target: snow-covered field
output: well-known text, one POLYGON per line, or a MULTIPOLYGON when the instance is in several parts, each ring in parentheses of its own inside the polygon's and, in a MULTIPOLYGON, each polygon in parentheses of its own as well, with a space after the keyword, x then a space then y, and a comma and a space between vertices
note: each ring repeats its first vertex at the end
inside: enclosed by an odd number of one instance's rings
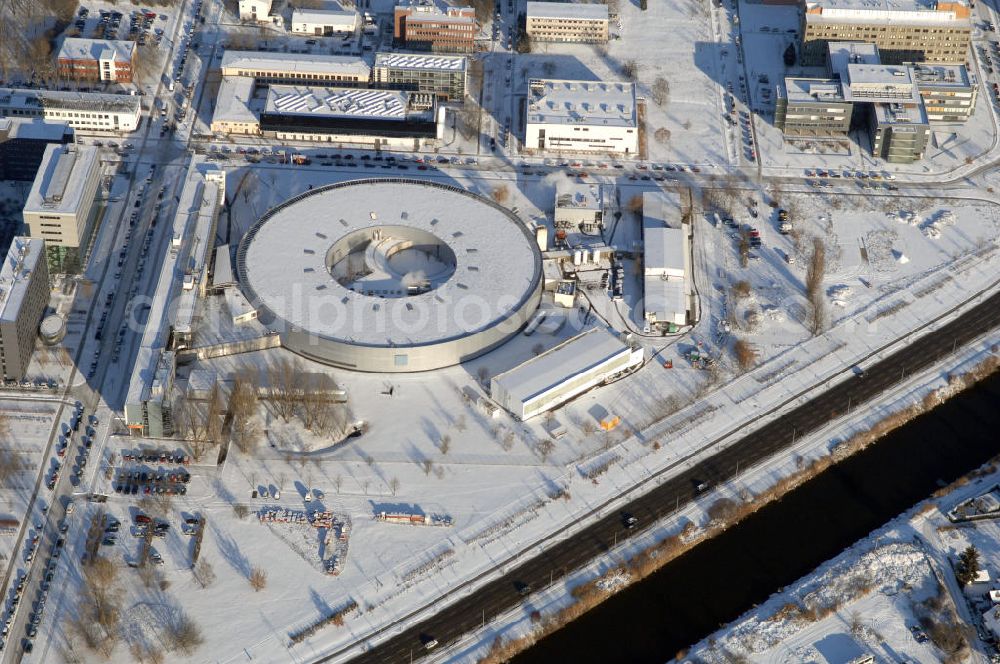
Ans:
MULTIPOLYGON (((649 362, 631 378, 584 394, 555 412, 567 435, 552 441, 542 421, 519 423, 504 413, 494 419, 473 403, 484 393, 481 377, 497 374, 591 326, 641 333, 642 283, 630 262, 624 301, 612 301, 601 289, 586 292, 594 311, 587 317, 570 316, 562 329, 521 336, 471 363, 425 374, 355 374, 310 364, 306 369, 331 376, 348 394, 334 432, 309 432, 297 414, 285 419, 270 404, 257 407, 261 441, 252 456, 231 448, 223 464, 195 463, 186 495, 145 501, 141 509, 162 514, 172 529, 154 545, 165 561, 152 576, 125 566, 137 558, 140 540, 127 532, 103 551, 119 569, 113 586, 123 613, 122 641, 109 653, 112 663, 136 662, 136 652, 167 643, 162 626, 184 614, 200 626, 204 641, 192 658, 207 661, 306 661, 352 646, 415 610, 475 591, 473 579, 518 555, 536 555, 556 528, 584 526, 596 505, 626 494, 681 458, 706 456, 781 413, 775 408, 852 377, 850 366, 880 357, 916 330, 931 331, 960 305, 997 285, 1000 214, 992 201, 915 190, 898 197, 738 190, 737 221, 757 226, 764 242, 741 267, 737 234, 695 206, 693 262, 702 315, 696 327, 676 337, 638 337, 649 362), (825 331, 811 334, 803 289, 814 237, 826 246, 825 331), (254 514, 269 507, 304 513, 327 509, 345 524, 333 537, 311 525, 261 523, 254 514), (183 519, 198 514, 208 521, 199 559, 212 566, 211 580, 192 574, 192 539, 182 532, 183 519), (451 525, 435 527, 377 521, 381 511, 448 516, 451 525), (354 603, 344 619, 293 645, 292 635, 354 603), (796 235, 778 234, 771 197, 793 213, 796 235), (684 359, 694 348, 715 359, 715 370, 703 372, 684 359), (741 368, 732 351, 737 340, 747 341, 755 356, 750 368, 741 368), (344 424, 357 419, 369 424, 363 436, 342 441, 344 424), (607 434, 597 424, 611 414, 623 423, 607 434), (259 568, 267 577, 258 591, 249 582, 259 568), (325 573, 332 555, 338 560, 338 575, 325 573), (760 218, 742 211, 752 198, 760 218)), ((514 94, 533 76, 619 79, 634 59, 645 107, 649 160, 720 165, 730 163, 721 117, 721 27, 707 3, 652 1, 645 13, 633 2, 620 2, 621 37, 604 48, 551 44, 515 60, 514 94), (670 92, 665 104, 651 102, 652 88, 662 76, 670 92), (659 143, 650 134, 662 126, 670 139, 659 143)), ((338 180, 400 173, 362 168, 333 170, 316 162, 311 166, 228 166, 227 210, 218 237, 233 245, 265 210, 304 190, 338 180)), ((29 661, 97 660, 66 627, 77 609, 82 585, 78 566, 88 524, 100 507, 82 502, 72 521, 64 574, 29 661)), ((565 174, 527 175, 451 168, 406 174, 441 181, 501 200, 524 219, 552 226, 555 187, 565 174)), ((878 590, 859 600, 867 611, 888 616, 897 608, 901 568, 918 594, 925 589, 918 552, 901 541, 870 555, 856 550, 857 567, 878 590)), ((621 217, 607 241, 620 249, 633 249, 641 240, 640 218, 628 205, 656 183, 596 176, 621 217)), ((267 331, 258 323, 235 324, 222 296, 204 299, 193 346, 263 337, 267 331)), ((192 362, 178 370, 181 388, 197 370, 223 380, 245 368, 258 370, 295 357, 280 348, 192 362)), ((760 492, 797 467, 790 454, 742 474, 739 486, 721 487, 710 496, 760 492)), ((471 661, 497 633, 516 634, 531 628, 519 609, 447 657, 471 661)), ((114 494, 111 477, 97 476, 91 488, 111 494, 103 508, 129 528, 143 497, 114 494)), ((799 442, 795 453, 806 461, 829 453, 830 445, 866 423, 858 419, 799 442)), ((780 36, 746 36, 753 71, 768 71, 780 36)), ((928 373, 886 399, 895 407, 917 400, 941 377, 928 373)), ((626 545, 635 549, 678 530, 678 514, 626 545)), ((771 127, 761 130, 765 163, 785 167, 771 127)), ((788 9, 745 4, 745 31, 763 24, 757 14, 788 9)), ((557 607, 566 601, 565 585, 532 599, 535 605, 557 607)), ((981 108, 970 128, 973 144, 991 141, 981 108)), ((135 448, 135 439, 115 435, 104 450, 115 455, 135 448)), ((682 516, 704 526, 706 503, 688 507, 682 516)), ((574 579, 587 580, 612 565, 598 560, 574 579)), ((202 103, 196 131, 210 118, 210 103, 202 103)), ((807 639, 792 647, 793 659, 813 647, 807 639)), ((962 357, 969 361, 986 351, 981 343, 962 357)), ((828 573, 848 577, 849 560, 828 573)), ((104 231, 98 243, 116 243, 113 231, 104 231)))
MULTIPOLYGON (((758 219, 765 242, 758 259, 741 268, 735 242, 705 214, 695 215, 695 277, 702 295, 703 320, 688 337, 643 340, 659 357, 628 380, 585 394, 555 413, 569 434, 551 444, 542 422, 517 423, 507 416, 488 418, 463 393, 482 394, 478 369, 498 373, 533 355, 535 344, 553 345, 576 330, 569 324, 555 334, 520 337, 474 362, 428 374, 353 374, 311 365, 308 370, 329 373, 348 393, 346 418, 366 420, 371 427, 362 437, 331 448, 339 436, 309 434, 295 416, 287 424, 270 408, 261 407, 259 417, 266 434, 252 459, 232 449, 223 466, 195 465, 188 495, 174 498, 166 512, 174 528, 159 548, 166 562, 157 572, 169 587, 153 593, 124 566, 120 574, 123 606, 143 609, 129 612, 130 634, 143 641, 159 638, 145 612, 181 610, 201 625, 206 640, 200 651, 221 662, 244 658, 300 661, 341 648, 442 595, 469 592, 463 583, 521 550, 533 550, 557 526, 582 522, 593 506, 625 491, 683 455, 712 452, 705 443, 739 431, 791 395, 849 377, 844 369, 945 311, 996 280, 996 209, 978 201, 909 200, 906 211, 847 197, 837 210, 821 198, 784 193, 785 206, 798 209, 802 237, 819 236, 827 242, 830 327, 815 338, 803 326, 805 258, 789 266, 778 252, 797 253, 793 240, 758 219), (339 576, 325 575, 319 561, 323 544, 310 527, 261 525, 252 513, 268 504, 295 510, 315 509, 302 496, 317 488, 325 494, 322 506, 351 520, 346 559, 339 576), (198 512, 210 523, 200 557, 212 565, 216 580, 204 590, 190 573, 189 539, 179 532, 180 517, 198 512), (410 526, 376 521, 381 511, 449 515, 451 527, 410 526), (358 603, 342 627, 328 626, 296 646, 289 636, 352 601, 358 603), (740 373, 729 352, 734 336, 750 340, 759 354, 756 368, 740 373), (682 355, 695 341, 718 361, 715 373, 692 369, 682 355), (608 414, 621 415, 624 424, 609 434, 597 433, 597 420, 608 414), (256 593, 247 582, 254 566, 267 571, 267 587, 256 593), (738 278, 750 282, 752 295, 735 303, 731 287, 738 278), (280 489, 280 500, 250 497, 259 488, 280 489), (321 448, 305 457, 282 451, 294 447, 321 448), (729 332, 719 332, 724 320, 734 320, 729 332), (712 391, 710 375, 726 388, 712 391), (242 504, 252 515, 238 517, 242 504)), ((232 170, 229 179, 234 240, 267 208, 300 191, 335 179, 325 168, 274 166, 232 170)), ((540 177, 428 172, 433 176, 487 195, 503 184, 522 217, 550 222, 556 175, 540 177)), ((209 369, 222 378, 244 367, 261 368, 290 355, 279 349, 196 362, 180 370, 181 381, 193 370, 209 369)), ((226 307, 210 300, 194 345, 264 333, 261 328, 235 326, 221 314, 226 307)), ((619 304, 596 291, 592 294, 597 311, 619 328, 623 325, 612 307, 631 320, 642 295, 633 291, 619 304)), ((639 237, 639 219, 625 211, 612 242, 627 247, 639 237)), ((127 524, 138 499, 112 495, 107 508, 127 524)), ((111 550, 119 563, 135 557, 139 540, 126 536, 111 550)), ((796 467, 786 458, 760 476, 762 483, 796 467)), ((43 652, 50 656, 66 645, 66 634, 54 633, 43 652)), ((621 182, 620 200, 628 201, 643 188, 621 182)), ((81 555, 85 528, 78 527, 69 552, 81 555)), ((127 647, 118 647, 111 661, 130 661, 127 647)), ((133 446, 128 439, 111 439, 110 450, 133 446)), ((339 172, 338 179, 372 174, 359 168, 357 174, 339 172)), ((812 454, 823 454, 828 444, 816 442, 812 454)), ((79 588, 67 585, 67 600, 79 588)))

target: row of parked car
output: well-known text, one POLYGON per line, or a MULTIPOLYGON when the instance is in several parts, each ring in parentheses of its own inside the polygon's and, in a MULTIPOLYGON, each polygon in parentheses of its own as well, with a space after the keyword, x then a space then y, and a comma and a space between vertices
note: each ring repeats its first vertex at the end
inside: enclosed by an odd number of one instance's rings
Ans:
POLYGON ((124 469, 119 471, 113 485, 115 493, 125 495, 136 495, 140 493, 147 495, 155 494, 174 495, 186 495, 186 484, 190 482, 191 475, 186 470, 172 471, 155 471, 128 469, 124 469))
POLYGON ((121 455, 123 461, 128 461, 165 464, 170 463, 188 465, 191 463, 191 457, 180 452, 160 451, 128 451, 124 451, 121 455))

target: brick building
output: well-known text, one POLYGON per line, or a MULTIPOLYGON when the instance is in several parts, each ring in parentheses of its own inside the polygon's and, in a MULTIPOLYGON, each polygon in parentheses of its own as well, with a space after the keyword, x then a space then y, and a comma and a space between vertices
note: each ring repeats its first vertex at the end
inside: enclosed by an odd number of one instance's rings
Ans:
POLYGON ((58 54, 58 67, 60 75, 66 78, 78 80, 104 81, 132 83, 136 56, 136 42, 119 40, 104 40, 77 38, 66 38, 58 54))

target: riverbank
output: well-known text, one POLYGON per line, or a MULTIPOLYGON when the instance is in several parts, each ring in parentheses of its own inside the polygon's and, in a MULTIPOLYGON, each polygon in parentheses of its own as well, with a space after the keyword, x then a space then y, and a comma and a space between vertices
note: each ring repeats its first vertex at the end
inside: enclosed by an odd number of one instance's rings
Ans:
MULTIPOLYGON (((511 612, 507 619, 470 638, 479 642, 458 653, 458 659, 496 662, 508 659, 581 616, 627 587, 659 570, 685 553, 713 538, 847 458, 868 447, 874 442, 996 371, 999 363, 995 347, 982 342, 955 356, 957 368, 945 376, 937 369, 914 378, 881 400, 813 436, 817 440, 796 445, 796 456, 767 475, 772 479, 766 485, 745 483, 741 486, 723 487, 680 517, 675 516, 651 529, 649 533, 613 551, 611 555, 572 575, 565 584, 536 594, 523 610, 511 612)), ((748 477, 760 469, 749 469, 744 476, 748 477)))

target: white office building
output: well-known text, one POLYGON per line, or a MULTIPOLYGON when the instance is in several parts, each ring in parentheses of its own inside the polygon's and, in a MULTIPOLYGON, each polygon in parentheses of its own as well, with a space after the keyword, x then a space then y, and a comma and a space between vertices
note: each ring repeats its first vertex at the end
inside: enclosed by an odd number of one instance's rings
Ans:
POLYGON ((39 117, 49 121, 66 123, 79 132, 100 132, 131 133, 139 127, 141 114, 140 96, 96 93, 0 88, 0 116, 23 117, 39 117))
POLYGON ((308 9, 295 9, 292 14, 291 33, 296 34, 318 36, 331 36, 337 34, 353 34, 357 29, 360 15, 355 11, 308 9))
POLYGON ((640 366, 643 360, 642 347, 634 348, 603 328, 592 328, 491 379, 491 398, 517 418, 523 421, 545 412, 611 378, 640 366))
POLYGON ((239 0, 238 5, 238 12, 240 20, 244 21, 263 22, 270 22, 270 13, 272 4, 271 0, 239 0))
POLYGON ((50 144, 47 148, 23 210, 23 218, 31 237, 44 239, 48 247, 80 247, 92 214, 101 174, 97 148, 92 146, 50 144))
POLYGON ((586 153, 630 156, 638 153, 638 133, 635 88, 634 84, 625 82, 532 79, 529 84, 528 105, 524 147, 526 151, 546 153, 586 153))

